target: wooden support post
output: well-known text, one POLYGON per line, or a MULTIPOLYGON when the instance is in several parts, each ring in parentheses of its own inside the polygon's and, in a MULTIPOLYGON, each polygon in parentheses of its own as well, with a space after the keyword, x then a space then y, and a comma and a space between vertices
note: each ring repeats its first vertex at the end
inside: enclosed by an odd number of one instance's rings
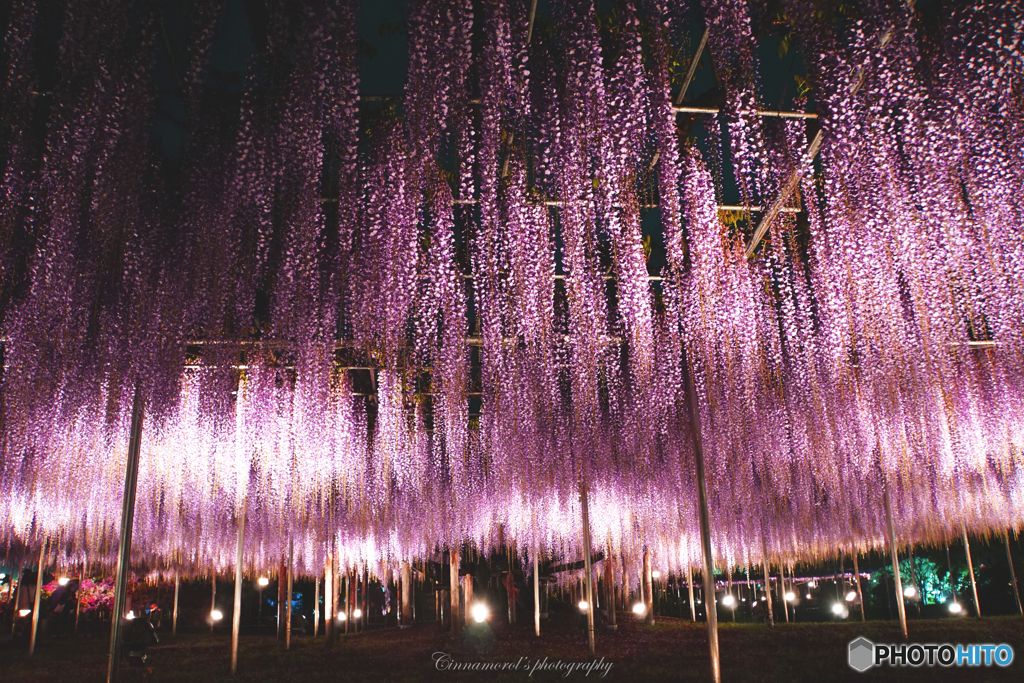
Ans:
POLYGON ((615 599, 615 577, 613 557, 611 550, 611 542, 609 541, 606 550, 604 562, 605 578, 606 611, 607 615, 607 628, 610 630, 617 630, 617 619, 615 599))
POLYGON ((790 622, 789 613, 789 602, 786 598, 787 588, 785 577, 784 563, 780 562, 780 573, 779 577, 780 581, 780 598, 783 604, 785 619, 786 623, 790 622))
POLYGON ((962 523, 962 535, 969 572, 976 617, 981 618, 980 607, 978 600, 977 587, 970 549, 968 537, 965 524, 962 523))
POLYGON ((1009 540, 1008 531, 1004 530, 1004 543, 1010 572, 1011 582, 1013 589, 1014 596, 1019 614, 1024 614, 1024 607, 1022 607, 1017 580, 1016 578, 1009 540))
POLYGON ((284 628, 285 624, 285 606, 286 594, 287 570, 283 556, 282 556, 279 567, 278 576, 278 593, 277 616, 277 639, 282 642, 285 638, 285 632, 284 628))
POLYGON ((860 579, 858 555, 856 551, 853 554, 854 581, 855 580, 858 599, 860 606, 861 620, 862 622, 866 621, 865 607, 863 597, 861 580, 860 579))
POLYGON ((180 574, 180 568, 175 568, 175 587, 172 614, 172 636, 176 636, 178 619, 179 607, 180 574))
POLYGON ((336 600, 336 595, 334 571, 333 566, 333 551, 328 551, 326 559, 324 575, 324 587, 325 595, 324 599, 325 641, 325 647, 331 647, 334 640, 336 626, 335 622, 336 600))
POLYGON ((595 652, 594 615, 595 610, 592 580, 591 545, 588 492, 585 482, 581 478, 580 485, 580 496, 582 511, 583 543, 584 556, 585 582, 587 609, 588 644, 590 653, 593 657, 595 652))
POLYGON ((347 570, 344 577, 344 600, 343 605, 345 618, 344 625, 344 633, 348 635, 353 611, 350 598, 350 575, 347 570))
POLYGON ((79 579, 79 586, 76 597, 76 601, 75 624, 73 636, 77 639, 81 608, 81 603, 82 591, 86 573, 86 562, 83 561, 79 579))
POLYGON ((139 458, 144 409, 140 387, 138 383, 135 388, 129 444, 126 467, 125 485, 123 494, 118 557, 115 582, 115 591, 107 679, 108 683, 114 683, 118 679, 123 635, 124 613, 130 567, 130 555, 133 529, 139 458))
POLYGON ((404 560, 401 564, 401 628, 407 628, 411 627, 413 622, 412 609, 412 575, 411 566, 408 560, 404 560))
POLYGON ((687 574, 688 597, 689 601, 689 606, 691 614, 691 621, 696 622, 696 614, 693 579, 692 574, 692 568, 689 562, 687 562, 686 570, 687 574))
POLYGON ((459 575, 460 555, 458 550, 452 548, 449 553, 450 557, 450 571, 451 611, 451 624, 452 632, 458 634, 462 629, 459 590, 459 575))
POLYGON ((540 628, 541 614, 540 596, 539 573, 539 561, 537 547, 535 542, 533 554, 533 563, 534 615, 535 635, 540 638, 541 632, 540 628))
POLYGON ((643 555, 643 565, 642 569, 643 573, 642 579, 643 579, 642 589, 645 608, 645 623, 650 624, 655 624, 653 596, 653 583, 651 557, 650 551, 645 548, 643 555))
POLYGON ((474 599, 474 591, 473 574, 467 574, 462 579, 463 587, 464 619, 468 619, 471 614, 471 610, 474 599))
POLYGON ((508 607, 508 617, 510 625, 516 623, 516 590, 513 571, 513 564, 510 563, 508 572, 505 578, 505 584, 508 607))
POLYGON ((720 683, 721 677, 717 622, 717 608, 715 602, 715 589, 709 515, 707 497, 702 442, 700 408, 684 347, 682 361, 684 381, 687 395, 690 423, 690 431, 696 470, 701 541, 704 563, 704 599, 709 639, 709 648, 712 679, 713 683, 720 683))
POLYGON ((367 619, 369 610, 368 605, 369 578, 368 573, 368 566, 364 564, 362 584, 362 599, 361 616, 357 623, 364 632, 368 625, 367 619))
POLYGON ((292 631, 293 601, 293 569, 292 567, 294 559, 293 554, 293 541, 289 542, 289 558, 287 570, 287 600, 285 610, 286 625, 285 626, 285 638, 286 650, 290 650, 292 631))
POLYGON ((13 634, 17 624, 17 614, 21 604, 20 599, 23 590, 24 566, 20 563, 18 578, 13 598, 13 602, 9 603, 14 608, 8 610, 10 617, 11 634, 13 634))
POLYGON ((238 518, 237 543, 236 555, 234 600, 232 622, 231 667, 232 677, 237 671, 238 649, 240 626, 242 583, 243 577, 242 569, 244 544, 245 514, 246 504, 243 502, 238 518))
POLYGON ((313 638, 315 639, 318 635, 321 614, 320 599, 320 581, 318 576, 314 576, 315 589, 314 604, 314 627, 313 638))
MULTIPOLYGON (((789 582, 790 590, 796 595, 797 588, 794 583, 794 579, 795 565, 791 563, 789 574, 789 582)), ((795 624, 797 620, 796 605, 795 601, 792 610, 792 620, 795 624)))
POLYGON ((213 635, 215 622, 213 618, 213 613, 216 608, 216 571, 211 569, 211 605, 209 621, 210 621, 210 631, 213 635))
POLYGON ((40 549, 37 571, 37 577, 32 614, 29 649, 29 657, 33 657, 37 638, 39 618, 41 606, 41 592, 43 584, 43 579, 44 563, 46 548, 48 542, 44 540, 40 549))
POLYGON ((901 631, 904 639, 908 637, 903 591, 895 534, 895 530, 888 485, 885 485, 883 500, 885 507, 891 556, 901 631))
POLYGON ((765 595, 767 614, 767 622, 770 627, 774 627, 774 619, 772 597, 771 590, 770 563, 767 554, 766 545, 763 541, 763 560, 765 576, 765 595))

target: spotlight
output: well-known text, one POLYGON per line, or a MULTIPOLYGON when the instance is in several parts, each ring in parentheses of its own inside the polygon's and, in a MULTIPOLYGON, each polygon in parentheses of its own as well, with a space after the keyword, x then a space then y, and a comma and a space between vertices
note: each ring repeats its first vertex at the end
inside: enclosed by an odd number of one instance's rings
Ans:
POLYGON ((815 588, 816 586, 816 581, 812 580, 808 582, 808 587, 811 588, 815 588))
POLYGON ((270 584, 268 583, 270 582, 268 577, 260 577, 258 580, 258 584, 261 588, 265 587, 270 584))
POLYGON ((848 614, 846 608, 840 603, 834 603, 832 607, 832 612, 836 615, 845 618, 848 614))
POLYGON ((735 597, 731 594, 726 594, 722 599, 722 604, 727 607, 733 607, 736 602, 735 597))
POLYGON ((20 609, 18 613, 20 617, 25 617, 31 614, 32 609, 20 609))
POLYGON ((483 623, 489 618, 490 614, 488 607, 484 604, 478 602, 473 604, 470 611, 472 619, 477 623, 483 623))
POLYGON ((578 607, 580 611, 585 612, 588 610, 589 606, 586 600, 582 600, 578 603, 578 607))
POLYGON ((791 591, 789 591, 785 593, 784 597, 785 601, 790 602, 791 602, 795 601, 796 597, 796 595, 791 591))
POLYGON ((951 602, 949 605, 949 611, 953 614, 958 614, 962 613, 963 609, 962 605, 957 602, 951 602))
POLYGON ((337 620, 341 622, 343 622, 347 620, 347 615, 343 612, 339 612, 337 616, 337 620))
POLYGON ((661 574, 662 573, 658 570, 654 570, 653 572, 652 570, 652 578, 656 579, 660 578, 661 574))
POLYGON ((357 608, 353 610, 353 618, 357 619, 361 618, 362 614, 362 613, 361 609, 357 608))
POLYGON ((912 585, 906 587, 903 591, 903 595, 907 598, 914 598, 917 594, 917 589, 912 585))
POLYGON ((220 610, 214 609, 211 613, 211 619, 216 622, 223 619, 223 614, 220 610))
POLYGON ((848 602, 852 602, 856 600, 857 596, 856 591, 850 590, 845 596, 845 600, 848 602))
POLYGON ((638 602, 633 605, 632 610, 633 613, 638 616, 643 616, 646 612, 646 608, 644 604, 640 602, 638 602))
POLYGON ((809 591, 806 596, 806 599, 810 600, 811 598, 812 600, 812 595, 809 591))
POLYGON ((751 604, 752 606, 756 606, 758 601, 757 600, 753 600, 751 604))
POLYGON ((66 586, 69 582, 69 578, 67 577, 60 577, 57 581, 60 586, 66 586))
POLYGON ((126 621, 127 620, 133 620, 137 617, 136 616, 133 611, 134 610, 130 610, 125 616, 126 621))

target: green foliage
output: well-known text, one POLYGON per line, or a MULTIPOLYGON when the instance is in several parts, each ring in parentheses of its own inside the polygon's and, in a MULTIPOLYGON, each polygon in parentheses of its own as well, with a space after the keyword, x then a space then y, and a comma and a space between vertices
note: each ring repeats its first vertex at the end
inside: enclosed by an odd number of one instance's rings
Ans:
POLYGON ((798 88, 798 96, 801 98, 805 98, 810 92, 811 88, 807 78, 799 75, 794 75, 794 80, 796 81, 798 88))

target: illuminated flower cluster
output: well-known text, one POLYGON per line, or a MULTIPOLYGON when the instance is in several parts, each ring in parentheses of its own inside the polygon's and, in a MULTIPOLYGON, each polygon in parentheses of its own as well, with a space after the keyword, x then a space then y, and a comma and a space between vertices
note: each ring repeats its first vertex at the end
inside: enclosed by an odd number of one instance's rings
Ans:
MULTIPOLYGON (((409 72, 399 107, 359 100, 357 12, 351 0, 272 4, 268 38, 247 74, 235 119, 214 113, 203 83, 217 12, 199 15, 182 85, 188 136, 174 175, 152 152, 155 30, 126 31, 127 2, 68 1, 46 135, 33 135, 35 4, 17 2, 10 15, 0 220, 0 321, 3 333, 0 542, 16 556, 51 539, 62 563, 109 562, 116 547, 133 399, 144 403, 134 554, 140 565, 231 567, 243 511, 245 567, 275 567, 293 546, 299 571, 319 574, 331 548, 344 566, 384 574, 395 560, 435 557, 439 549, 469 543, 485 553, 502 539, 520 552, 579 557, 581 482, 586 486, 594 546, 622 558, 632 577, 645 546, 665 572, 699 564, 697 492, 684 376, 697 387, 715 560, 726 565, 819 558, 884 544, 886 491, 903 542, 940 542, 966 528, 984 534, 1024 524, 1024 127, 1019 94, 1024 16, 1013 3, 956 4, 926 38, 903 3, 865 6, 834 26, 796 0, 782 3, 811 74, 824 145, 809 169, 807 121, 758 115, 756 46, 747 2, 708 0, 701 3, 724 90, 723 115, 703 119, 705 148, 678 133, 671 41, 681 32, 673 2, 624 3, 608 18, 589 0, 554 2, 552 22, 528 35, 527 1, 413 0, 409 10, 409 72), (781 212, 751 259, 745 255, 754 221, 723 221, 719 154, 728 155, 743 202, 769 204, 794 171, 802 213, 781 212)), ((110 588, 85 582, 84 599, 98 605, 110 588)))

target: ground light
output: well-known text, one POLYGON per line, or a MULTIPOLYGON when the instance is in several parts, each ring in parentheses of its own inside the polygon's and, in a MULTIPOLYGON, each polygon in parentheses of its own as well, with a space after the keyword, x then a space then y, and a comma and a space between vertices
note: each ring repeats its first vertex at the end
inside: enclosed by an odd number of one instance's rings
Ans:
POLYGON ((844 618, 848 617, 848 612, 844 605, 840 603, 834 603, 832 607, 832 612, 837 616, 844 618))
POLYGON ((127 620, 133 620, 137 617, 136 616, 133 611, 134 610, 130 610, 125 616, 126 621, 127 620))
POLYGON ((262 588, 266 587, 269 583, 269 579, 266 577, 260 577, 258 580, 258 585, 262 588))
POLYGON ((784 597, 787 602, 794 602, 796 598, 796 595, 791 591, 789 591, 785 593, 784 597))
POLYGON ((357 619, 361 618, 362 614, 362 610, 358 608, 357 608, 353 610, 353 618, 357 619))
POLYGON ((950 612, 953 614, 962 614, 963 608, 961 604, 957 602, 951 602, 948 607, 950 612))
POLYGON ((851 602, 855 601, 857 596, 856 591, 851 590, 846 594, 845 598, 847 602, 851 602))
POLYGON ((905 587, 903 591, 903 595, 907 598, 913 598, 916 596, 917 592, 916 588, 913 585, 905 587))
POLYGON ((22 617, 29 616, 27 615, 31 614, 31 609, 23 609, 19 610, 19 616, 22 617))
POLYGON ((58 582, 58 585, 62 586, 66 586, 69 582, 69 578, 67 577, 60 577, 57 582, 58 582))
POLYGON ((219 610, 214 609, 211 613, 211 617, 214 622, 219 621, 223 619, 223 613, 219 610))
POLYGON ((341 622, 343 622, 347 620, 347 615, 343 612, 339 612, 337 616, 337 620, 341 622))
POLYGON ((585 612, 588 610, 589 606, 587 602, 588 601, 582 600, 578 603, 578 607, 580 611, 585 612))
POLYGON ((736 602, 735 597, 731 594, 726 594, 722 599, 722 604, 727 607, 733 607, 736 602))
POLYGON ((485 622, 489 618, 490 614, 489 608, 485 604, 477 602, 473 604, 470 611, 471 617, 477 624, 485 622))
POLYGON ((633 604, 632 611, 635 615, 642 616, 646 613, 646 608, 644 604, 640 602, 633 604))

